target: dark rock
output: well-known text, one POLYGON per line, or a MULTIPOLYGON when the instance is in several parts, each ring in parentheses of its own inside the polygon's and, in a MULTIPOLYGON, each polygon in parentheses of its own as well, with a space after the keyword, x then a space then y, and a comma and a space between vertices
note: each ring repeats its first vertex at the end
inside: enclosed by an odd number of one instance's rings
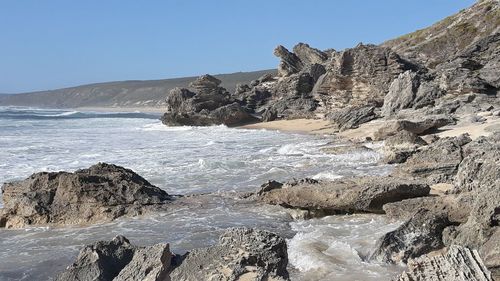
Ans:
POLYGON ((382 207, 384 204, 410 198, 424 196, 428 195, 430 189, 428 185, 418 182, 389 177, 364 177, 360 178, 341 179, 330 182, 326 182, 306 181, 288 185, 284 188, 273 189, 262 193, 258 196, 258 200, 262 201, 269 204, 278 205, 288 208, 300 209, 323 215, 340 213, 361 212, 366 212, 383 213, 382 207))
POLYGON ((170 274, 172 280, 222 280, 226 281, 247 280, 289 280, 288 275, 287 266, 288 262, 286 241, 282 238, 270 232, 243 228, 228 229, 219 239, 219 244, 208 248, 196 249, 188 253, 186 257, 179 266, 174 269, 170 274))
POLYGON ((406 263, 411 258, 415 258, 441 248, 444 246, 442 239, 442 233, 445 228, 451 224, 446 215, 442 213, 434 213, 426 209, 421 209, 407 221, 397 229, 384 235, 378 242, 375 251, 371 254, 370 259, 385 262, 398 263, 402 262, 406 263))
POLYGON ((272 180, 271 180, 266 183, 262 185, 261 184, 261 188, 257 193, 257 195, 261 195, 266 192, 270 191, 274 189, 277 189, 282 188, 283 184, 279 182, 272 180))
POLYGON ((454 245, 449 248, 446 253, 435 255, 428 255, 409 261, 407 270, 400 275, 396 280, 401 281, 430 280, 428 281, 493 281, 491 274, 485 266, 477 252, 464 247, 454 245))
POLYGON ((370 121, 376 118, 374 106, 366 106, 364 107, 357 107, 359 108, 348 107, 334 110, 326 115, 326 119, 330 120, 335 129, 339 131, 343 131, 349 129, 358 128, 362 124, 370 121))
POLYGON ((71 265, 63 272, 58 275, 55 280, 60 281, 88 281, 92 280, 111 281, 138 281, 142 280, 161 281, 167 279, 172 254, 170 253, 168 244, 157 244, 153 246, 145 247, 139 247, 131 245, 129 241, 123 236, 118 236, 110 241, 100 241, 90 245, 85 246, 80 252, 75 262, 71 265))
POLYGON ((2 223, 0 227, 15 228, 24 227, 28 225, 39 225, 52 224, 56 225, 81 224, 110 221, 124 215, 137 215, 154 210, 164 208, 171 198, 166 192, 157 187, 152 185, 146 180, 132 171, 119 166, 103 163, 99 163, 87 169, 78 170, 73 173, 63 172, 43 172, 34 174, 25 180, 4 184, 2 190, 4 205, 2 223))

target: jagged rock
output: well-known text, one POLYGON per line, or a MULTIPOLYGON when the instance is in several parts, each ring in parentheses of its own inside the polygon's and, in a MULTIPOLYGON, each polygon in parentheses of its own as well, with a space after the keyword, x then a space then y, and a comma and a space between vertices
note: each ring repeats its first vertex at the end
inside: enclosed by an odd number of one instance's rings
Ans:
POLYGON ((56 281, 88 281, 92 280, 109 281, 140 281, 144 280, 157 281, 167 280, 171 261, 172 254, 170 253, 168 244, 158 244, 147 247, 139 247, 131 245, 129 241, 123 236, 118 236, 109 241, 99 241, 93 244, 85 246, 80 252, 75 262, 55 278, 56 281))
POLYGON ((464 146, 462 150, 463 161, 459 165, 455 181, 455 187, 452 193, 458 193, 479 190, 487 186, 495 185, 500 187, 500 171, 499 167, 500 159, 500 133, 497 133, 489 137, 482 137, 464 146))
POLYGON ((434 104, 435 100, 444 94, 437 86, 422 79, 418 73, 410 70, 399 75, 392 83, 389 88, 389 91, 384 99, 384 103, 382 107, 382 115, 387 117, 393 115, 402 109, 409 108, 419 108, 425 106, 434 104))
POLYGON ((416 135, 425 134, 444 126, 448 125, 454 122, 452 118, 445 116, 438 115, 436 116, 426 116, 422 118, 417 118, 413 120, 407 120, 403 119, 388 121, 380 128, 374 133, 375 140, 383 140, 390 136, 392 136, 403 130, 416 134, 416 135))
POLYGON ((407 70, 416 69, 417 67, 401 58, 389 49, 380 47, 373 45, 366 45, 360 44, 354 48, 348 49, 335 55, 327 66, 327 72, 319 78, 313 90, 314 98, 320 101, 321 112, 328 113, 335 109, 343 108, 347 106, 358 107, 362 107, 375 104, 381 105, 392 81, 401 73, 407 70))
POLYGON ((205 126, 223 124, 230 126, 235 126, 258 121, 258 119, 254 117, 237 102, 233 99, 225 89, 220 86, 221 81, 214 77, 209 75, 203 75, 198 78, 189 85, 189 89, 183 88, 176 88, 171 90, 166 100, 167 106, 167 112, 163 115, 161 119, 164 124, 172 126, 186 125, 201 126, 205 126))
POLYGON ((409 198, 424 196, 428 195, 430 189, 428 185, 419 182, 389 177, 360 177, 362 178, 340 179, 329 182, 314 182, 310 181, 300 182, 294 185, 289 185, 263 192, 258 196, 258 200, 262 201, 269 204, 278 205, 288 208, 292 208, 306 210, 319 215, 324 215, 340 213, 361 212, 366 212, 383 213, 382 206, 387 203, 398 201, 409 198))
POLYGON ((442 254, 432 255, 431 254, 409 261, 407 270, 400 275, 396 280, 399 281, 413 281, 417 280, 440 281, 493 281, 490 273, 483 263, 477 251, 455 245, 448 248, 446 253, 442 254))
POLYGON ((289 280, 287 268, 288 259, 287 256, 287 247, 284 239, 270 232, 250 229, 246 228, 236 228, 227 230, 219 239, 219 244, 208 248, 196 249, 188 253, 182 263, 171 272, 170 276, 173 281, 178 280, 219 280, 223 281, 250 280, 289 280))
POLYGON ((415 258, 441 248, 444 246, 442 239, 442 233, 445 228, 451 224, 446 215, 442 213, 434 213, 426 209, 421 209, 402 225, 395 230, 384 235, 377 243, 375 251, 371 254, 370 259, 385 262, 398 263, 402 262, 406 263, 411 258, 415 258))
POLYGON ((400 176, 404 176, 405 175, 418 178, 424 178, 433 183, 444 182, 452 182, 459 165, 463 161, 462 147, 472 140, 468 135, 460 135, 462 136, 441 139, 423 148, 418 152, 409 157, 406 162, 395 169, 394 174, 400 176))
POLYGON ((56 225, 81 224, 110 221, 124 215, 138 215, 148 211, 164 208, 171 198, 166 192, 157 187, 152 185, 146 180, 132 171, 119 166, 103 163, 99 163, 87 169, 78 170, 73 173, 63 172, 46 172, 36 173, 24 180, 3 184, 2 191, 4 204, 3 213, 0 217, 0 227, 15 228, 24 227, 28 225, 39 225, 52 224, 56 225))
POLYGON ((359 127, 359 125, 370 121, 376 118, 375 110, 375 106, 366 106, 364 107, 359 107, 355 108, 351 107, 341 108, 343 109, 337 109, 327 114, 325 117, 332 122, 333 127, 338 131, 342 131, 359 127))
POLYGON ((278 72, 279 76, 288 76, 292 74, 297 73, 303 68, 303 64, 297 55, 289 51, 283 46, 279 45, 274 50, 274 55, 280 58, 281 61, 278 67, 278 72))
POLYGON ((325 62, 328 58, 327 54, 317 49, 313 48, 312 48, 307 44, 301 43, 299 43, 293 47, 293 53, 299 58, 303 65, 308 66, 316 64, 316 65, 320 65, 325 62))

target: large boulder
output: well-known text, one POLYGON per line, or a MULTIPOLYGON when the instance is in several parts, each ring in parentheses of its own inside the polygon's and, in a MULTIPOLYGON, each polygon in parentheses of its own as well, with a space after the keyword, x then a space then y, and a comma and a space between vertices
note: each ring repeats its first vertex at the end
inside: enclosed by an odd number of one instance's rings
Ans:
POLYGON ((324 215, 340 213, 363 212, 383 213, 382 206, 387 203, 398 201, 409 198, 424 196, 428 195, 430 189, 428 185, 415 181, 390 177, 363 177, 357 178, 341 179, 329 182, 323 181, 306 181, 285 185, 281 188, 274 188, 259 192, 257 199, 269 204, 278 205, 288 208, 307 210, 313 215, 319 216, 324 215))
POLYGON ((87 169, 78 170, 72 173, 66 172, 46 172, 36 173, 24 180, 4 184, 2 188, 4 207, 0 216, 0 227, 15 228, 24 227, 28 225, 43 225, 50 224, 57 225, 84 224, 109 221, 125 215, 138 215, 150 211, 164 208, 171 198, 166 192, 155 186, 131 170, 115 165, 103 163, 99 163, 87 169))
POLYGON ((178 280, 218 280, 225 281, 248 280, 288 280, 288 275, 287 266, 288 262, 286 241, 282 238, 270 232, 244 228, 234 228, 228 230, 219 237, 219 244, 206 248, 196 249, 188 253, 182 263, 171 272, 170 276, 173 281, 178 280))
POLYGON ((168 272, 171 268, 171 263, 172 255, 167 244, 158 244, 151 246, 143 247, 133 246, 124 236, 118 236, 109 241, 99 241, 93 244, 85 246, 80 252, 75 262, 55 278, 56 281, 89 281, 93 280, 106 281, 161 281, 168 280, 168 272))
POLYGON ((426 209, 421 209, 413 215, 413 216, 397 229, 386 234, 378 241, 375 251, 371 254, 370 259, 382 262, 399 263, 406 263, 410 258, 414 258, 438 249, 444 247, 442 240, 442 233, 445 228, 451 224, 446 215, 442 213, 434 213, 426 209))
POLYGON ((493 281, 491 274, 485 266, 477 252, 464 247, 454 245, 449 248, 446 253, 434 255, 430 254, 410 261, 407 269, 395 280, 400 281, 413 281, 417 280, 436 281, 493 281))
POLYGON ((387 138, 384 142, 384 146, 382 150, 383 157, 383 162, 388 164, 401 163, 405 162, 410 156, 417 152, 417 149, 422 146, 427 144, 424 140, 415 134, 411 132, 405 130, 401 130, 394 135, 387 138))

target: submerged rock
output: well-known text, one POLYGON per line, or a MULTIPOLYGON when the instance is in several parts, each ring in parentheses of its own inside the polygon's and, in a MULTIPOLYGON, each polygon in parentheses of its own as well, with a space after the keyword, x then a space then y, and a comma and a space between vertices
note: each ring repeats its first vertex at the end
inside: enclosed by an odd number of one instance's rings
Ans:
POLYGON ((341 179, 329 182, 312 182, 308 181, 300 182, 294 185, 286 185, 281 188, 276 187, 260 193, 257 199, 266 203, 291 208, 306 210, 319 216, 324 215, 340 213, 357 212, 366 212, 383 213, 382 206, 387 203, 398 201, 409 198, 424 196, 428 195, 430 189, 428 185, 415 181, 390 177, 363 177, 361 178, 341 179))
POLYGON ((399 263, 401 262, 406 263, 410 258, 414 258, 438 249, 444 247, 442 240, 442 233, 445 228, 451 224, 446 215, 442 213, 434 213, 426 209, 421 209, 402 225, 395 230, 384 235, 378 242, 375 250, 371 255, 369 259, 384 262, 399 263))
POLYGON ((413 281, 417 280, 440 281, 493 281, 490 273, 483 263, 477 252, 464 247, 454 245, 450 247, 446 253, 434 255, 428 255, 409 261, 407 270, 400 275, 396 280, 399 281, 413 281))
POLYGON ((110 221, 125 215, 136 215, 166 207, 164 205, 172 199, 166 192, 155 186, 131 170, 111 164, 99 163, 87 169, 78 170, 73 173, 65 172, 43 172, 34 174, 25 180, 3 184, 2 190, 4 206, 0 215, 0 227, 19 228, 29 225, 39 225, 52 224, 56 225, 83 224, 110 221))

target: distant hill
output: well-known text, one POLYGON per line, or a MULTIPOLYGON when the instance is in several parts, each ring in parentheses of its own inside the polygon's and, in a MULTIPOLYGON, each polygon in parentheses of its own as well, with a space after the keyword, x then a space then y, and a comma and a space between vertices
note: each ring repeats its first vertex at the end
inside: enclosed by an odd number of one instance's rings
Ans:
MULTIPOLYGON (((110 82, 84 85, 80 86, 61 89, 17 94, 10 94, 0 95, 0 105, 26 106, 56 108, 99 107, 162 107, 166 96, 170 90, 175 87, 185 87, 197 77, 184 77, 179 78, 155 80, 110 82)), ((277 70, 261 70, 263 71, 245 72, 240 72, 228 74, 213 75, 222 81, 222 86, 226 88, 229 92, 234 92, 237 83, 247 83, 260 77, 265 74, 274 72, 277 70)))

